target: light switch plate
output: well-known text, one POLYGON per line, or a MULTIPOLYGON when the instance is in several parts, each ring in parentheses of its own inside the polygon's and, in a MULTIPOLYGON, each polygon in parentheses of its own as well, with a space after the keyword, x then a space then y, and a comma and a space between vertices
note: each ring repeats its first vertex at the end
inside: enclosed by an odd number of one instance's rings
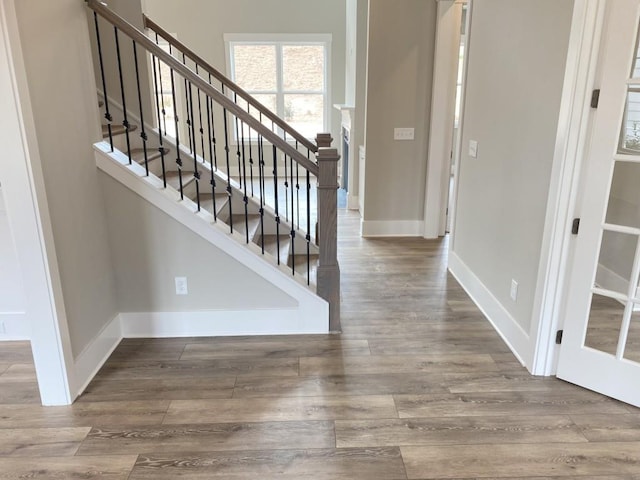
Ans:
POLYGON ((478 156, 478 142, 474 140, 470 140, 469 143, 469 148, 468 153, 471 158, 477 158, 478 156))
POLYGON ((185 277, 175 277, 175 285, 176 295, 188 295, 188 287, 187 278, 185 277))
POLYGON ((415 136, 415 129, 413 128, 395 128, 394 131, 394 140, 414 140, 415 136))

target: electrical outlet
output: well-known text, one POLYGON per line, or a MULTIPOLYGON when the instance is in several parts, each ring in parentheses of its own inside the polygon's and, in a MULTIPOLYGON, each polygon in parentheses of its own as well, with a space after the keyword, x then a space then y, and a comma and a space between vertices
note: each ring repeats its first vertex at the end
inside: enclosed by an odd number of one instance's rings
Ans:
POLYGON ((175 285, 176 295, 187 295, 188 293, 188 287, 187 278, 185 277, 175 277, 175 285))
POLYGON ((472 158, 477 158, 478 156, 478 142, 474 140, 470 140, 469 142, 469 146, 468 155, 472 158))
POLYGON ((0 321, 0 334, 6 334, 6 329, 4 321, 0 321))
POLYGON ((512 278, 510 292, 510 296, 513 301, 515 301, 517 300, 518 288, 518 283, 514 280, 512 278))
POLYGON ((413 128, 395 128, 394 131, 394 140, 414 140, 415 136, 415 129, 413 128))

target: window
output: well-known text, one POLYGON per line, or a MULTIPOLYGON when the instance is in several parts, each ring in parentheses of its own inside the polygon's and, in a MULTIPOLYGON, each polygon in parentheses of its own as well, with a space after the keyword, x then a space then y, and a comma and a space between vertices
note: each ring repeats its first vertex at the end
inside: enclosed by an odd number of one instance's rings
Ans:
POLYGON ((232 79, 260 102, 286 121, 307 138, 315 138, 317 133, 327 131, 329 98, 330 35, 235 35, 225 35, 228 57, 228 67, 232 79))

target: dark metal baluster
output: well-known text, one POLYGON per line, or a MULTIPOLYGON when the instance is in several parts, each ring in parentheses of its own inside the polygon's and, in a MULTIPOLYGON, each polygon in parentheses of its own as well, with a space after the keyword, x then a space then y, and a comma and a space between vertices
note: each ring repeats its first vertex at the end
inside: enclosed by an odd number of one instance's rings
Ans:
MULTIPOLYGON (((205 146, 204 133, 202 113, 201 100, 201 90, 198 86, 197 92, 198 100, 199 125, 199 130, 201 141, 201 154, 203 159, 206 160, 205 146)), ((198 75, 198 66, 196 63, 195 70, 198 75)))
MULTIPOLYGON (((213 160, 215 167, 216 172, 218 168, 217 155, 217 150, 215 130, 215 123, 214 112, 215 114, 213 100, 208 97, 207 98, 211 107, 211 124, 212 134, 210 139, 213 144, 213 160)), ((212 78, 210 73, 209 76, 209 82, 211 85, 212 78)))
POLYGON ((276 233, 277 264, 280 265, 280 221, 279 210, 278 187, 277 162, 277 149, 275 145, 272 147, 273 161, 273 167, 274 187, 275 209, 276 233))
POLYGON ((94 18, 95 24, 97 45, 99 58, 101 76, 104 99, 105 113, 104 117, 107 121, 107 127, 110 146, 112 153, 114 149, 113 144, 113 139, 111 122, 113 118, 110 113, 109 108, 109 102, 107 92, 106 81, 105 77, 102 51, 101 44, 100 34, 98 22, 98 17, 96 12, 94 12, 94 18))
POLYGON ((197 210, 200 211, 201 207, 200 200, 200 188, 199 184, 200 178, 200 173, 198 167, 197 153, 195 146, 195 122, 194 118, 193 97, 192 84, 189 80, 188 85, 188 89, 189 109, 191 116, 190 120, 191 134, 194 143, 192 151, 194 168, 194 172, 193 174, 195 181, 197 210))
MULTIPOLYGON (((166 120, 166 112, 164 100, 164 94, 160 93, 160 100, 162 108, 161 111, 164 130, 165 137, 167 133, 166 120)), ((162 77, 162 71, 160 67, 160 61, 158 58, 158 73, 159 79, 160 91, 161 93, 163 88, 162 77)), ((160 43, 159 42, 159 38, 157 33, 155 34, 156 44, 160 43)), ((158 128, 160 131, 160 117, 158 114, 158 128)), ((156 86, 156 99, 158 96, 158 89, 156 86)), ((165 186, 166 188, 166 181, 165 186)), ((155 69, 155 63, 154 66, 155 69)))
MULTIPOLYGON (((236 153, 238 165, 238 175, 240 176, 242 172, 241 165, 241 156, 239 132, 239 120, 237 116, 235 116, 235 125, 236 147, 236 153)), ((234 101, 237 105, 237 94, 234 93, 234 101)), ((240 178, 240 184, 242 184, 242 178, 240 178)))
MULTIPOLYGON (((251 181, 250 183, 251 193, 251 197, 254 198, 254 176, 253 169, 254 163, 253 156, 253 152, 251 136, 251 130, 249 127, 248 138, 249 163, 250 165, 250 177, 251 181)), ((250 105, 247 106, 247 112, 250 113, 250 105)))
POLYGON ((265 251, 264 244, 264 213, 265 197, 266 193, 264 190, 264 150, 263 139, 262 135, 258 135, 258 170, 259 174, 260 194, 260 207, 259 211, 260 215, 261 241, 261 249, 263 255, 265 251))
MULTIPOLYGON (((287 159, 288 157, 285 153, 283 157, 284 159, 284 178, 285 196, 284 194, 285 202, 285 220, 289 223, 289 214, 288 193, 289 189, 288 174, 288 170, 287 159)), ((285 131, 283 136, 285 141, 287 140, 287 135, 285 131)))
POLYGON ((211 173, 210 183, 212 191, 212 205, 214 220, 217 221, 217 211, 215 191, 216 185, 214 170, 214 139, 213 141, 214 131, 212 134, 212 106, 211 99, 205 93, 207 122, 209 153, 209 157, 211 173))
POLYGON ((296 163, 296 201, 297 223, 297 229, 300 229, 300 191, 299 170, 299 165, 300 164, 296 163))
MULTIPOLYGON (((291 263, 292 273, 295 277, 295 242, 296 232, 294 220, 295 213, 294 190, 294 175, 293 160, 290 165, 290 181, 291 187, 290 191, 291 211, 291 220, 290 218, 291 229, 290 233, 291 239, 292 265, 291 263)), ((296 144, 297 147, 297 141, 296 144)))
POLYGON ((246 163, 245 149, 244 130, 244 122, 241 122, 241 131, 242 153, 242 175, 243 199, 245 207, 245 217, 247 232, 247 243, 249 242, 248 231, 248 203, 247 186, 246 163))
POLYGON ((306 260, 307 268, 307 284, 310 285, 310 261, 311 225, 311 205, 310 198, 311 188, 310 177, 310 173, 307 169, 306 173, 307 195, 306 209, 307 219, 307 225, 306 242, 307 240, 306 250, 307 262, 306 260))
MULTIPOLYGON (((229 197, 228 206, 229 204, 229 221, 230 231, 233 232, 233 225, 232 202, 232 192, 230 172, 230 152, 229 143, 228 120, 227 111, 224 107, 223 112, 224 128, 225 146, 224 148, 226 157, 227 177, 227 190, 229 197)), ((224 83, 222 86, 222 93, 225 93, 224 83)))
MULTIPOLYGON (((195 144, 194 146, 195 139, 192 135, 192 124, 191 126, 192 113, 190 110, 190 105, 188 92, 187 87, 188 82, 186 78, 184 78, 185 99, 186 109, 186 120, 188 136, 190 152, 191 154, 195 155, 195 144)), ((182 55, 182 63, 186 66, 186 57, 184 53, 182 55)))
POLYGON ((141 131, 140 136, 142 140, 143 146, 143 152, 145 167, 146 175, 149 175, 148 155, 147 148, 147 142, 148 138, 146 132, 142 102, 142 97, 141 92, 139 71, 137 49, 136 41, 132 41, 133 47, 135 69, 137 90, 139 109, 140 115, 141 131))
MULTIPOLYGON (((172 97, 174 108, 175 137, 176 143, 176 163, 178 167, 179 190, 181 199, 184 199, 182 171, 183 162, 182 161, 180 151, 179 117, 177 110, 176 93, 174 72, 172 68, 170 70, 172 97)), ((171 44, 169 47, 170 54, 171 52, 171 44)))
MULTIPOLYGON (((166 180, 165 159, 165 152, 163 144, 163 133, 160 127, 160 104, 158 101, 158 73, 160 70, 160 60, 153 56, 152 58, 153 72, 154 86, 156 98, 156 111, 158 118, 159 149, 161 159, 162 173, 163 184, 166 189, 167 184, 166 180)), ((165 136, 166 134, 166 119, 165 121, 165 136)), ((164 119, 164 112, 163 117, 164 119)))
POLYGON ((124 85, 122 70, 121 57, 119 43, 118 29, 114 25, 114 30, 116 49, 118 67, 120 84, 121 91, 121 95, 123 110, 123 118, 124 116, 123 125, 125 128, 125 133, 127 148, 127 154, 129 158, 129 164, 133 163, 132 162, 131 155, 131 149, 129 133, 129 126, 124 85))

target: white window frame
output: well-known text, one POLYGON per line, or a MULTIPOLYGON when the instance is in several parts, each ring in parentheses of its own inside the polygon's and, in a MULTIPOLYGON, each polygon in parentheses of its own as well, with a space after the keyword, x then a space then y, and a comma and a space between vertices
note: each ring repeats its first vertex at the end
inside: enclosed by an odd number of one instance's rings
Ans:
POLYGON ((324 101, 323 122, 322 131, 326 132, 330 129, 331 101, 331 56, 332 34, 245 34, 233 33, 224 35, 227 75, 235 82, 235 71, 232 54, 232 50, 235 45, 276 45, 276 67, 277 89, 273 91, 265 91, 255 92, 245 89, 248 93, 272 94, 276 96, 276 114, 283 119, 285 110, 284 99, 284 94, 322 94, 324 101), (284 91, 283 82, 282 47, 289 45, 299 46, 306 45, 318 45, 324 47, 325 57, 325 65, 323 82, 324 86, 323 91, 304 91, 290 90, 284 91))

